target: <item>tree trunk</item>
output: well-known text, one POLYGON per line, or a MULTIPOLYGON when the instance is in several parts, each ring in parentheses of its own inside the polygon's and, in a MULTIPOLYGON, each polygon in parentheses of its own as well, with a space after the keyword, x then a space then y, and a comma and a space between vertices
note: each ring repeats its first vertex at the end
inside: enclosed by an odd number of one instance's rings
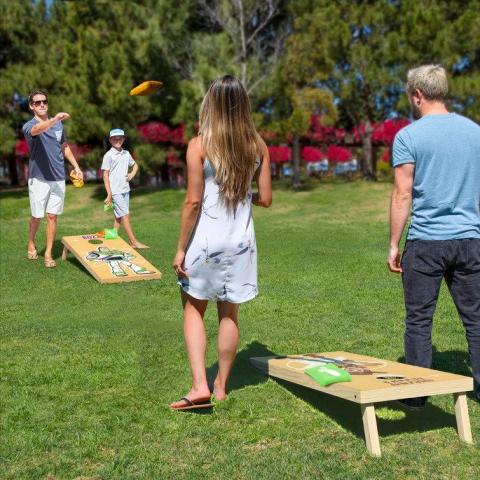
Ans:
POLYGON ((237 8, 239 9, 240 35, 241 43, 241 60, 240 58, 241 64, 241 82, 246 89, 248 89, 247 82, 247 50, 245 34, 245 24, 244 17, 243 0, 238 0, 237 4, 237 8))
POLYGON ((362 140, 364 157, 363 166, 363 176, 365 180, 370 181, 376 180, 373 158, 372 140, 372 136, 373 128, 371 123, 368 119, 365 124, 365 131, 362 135, 362 140))
POLYGON ((298 135, 294 135, 293 139, 292 150, 293 175, 293 188, 298 188, 301 186, 300 175, 300 138, 298 135))

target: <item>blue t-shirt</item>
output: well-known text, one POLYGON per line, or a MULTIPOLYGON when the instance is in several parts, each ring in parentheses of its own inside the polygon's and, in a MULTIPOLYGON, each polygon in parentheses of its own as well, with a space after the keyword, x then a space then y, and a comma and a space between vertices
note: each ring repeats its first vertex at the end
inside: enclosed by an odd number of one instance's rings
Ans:
POLYGON ((394 139, 392 158, 394 167, 407 163, 415 163, 412 216, 407 238, 411 240, 442 240, 472 238, 480 238, 480 126, 463 116, 454 113, 427 115, 400 130, 394 139))
POLYGON ((61 147, 66 141, 64 129, 61 122, 57 123, 41 134, 34 136, 31 135, 32 127, 40 122, 36 118, 32 118, 31 120, 24 124, 22 130, 29 147, 30 152, 29 169, 29 178, 34 178, 51 181, 58 181, 65 180, 65 169, 63 152, 61 147))

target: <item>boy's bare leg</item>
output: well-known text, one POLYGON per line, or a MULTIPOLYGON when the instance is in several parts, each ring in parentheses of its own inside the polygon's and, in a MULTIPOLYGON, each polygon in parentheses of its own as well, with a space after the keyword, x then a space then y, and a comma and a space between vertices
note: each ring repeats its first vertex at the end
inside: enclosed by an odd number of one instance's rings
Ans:
POLYGON ((132 230, 129 219, 129 214, 126 215, 116 220, 119 220, 127 235, 129 240, 129 243, 135 248, 149 248, 149 247, 137 241, 132 230))
POLYGON ((114 228, 118 230, 121 224, 121 218, 119 218, 115 217, 113 229, 114 228))
POLYGON ((35 241, 36 234, 38 230, 40 223, 41 219, 32 216, 30 220, 29 227, 29 236, 28 240, 27 249, 29 252, 33 252, 36 248, 35 241))

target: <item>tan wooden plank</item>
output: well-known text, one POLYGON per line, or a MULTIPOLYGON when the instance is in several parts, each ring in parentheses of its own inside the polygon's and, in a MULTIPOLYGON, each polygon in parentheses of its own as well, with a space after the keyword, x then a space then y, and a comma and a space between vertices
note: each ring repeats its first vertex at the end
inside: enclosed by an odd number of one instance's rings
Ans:
MULTIPOLYGON (((271 357, 256 357, 251 359, 252 364, 269 375, 316 390, 358 403, 371 403, 423 396, 427 396, 469 391, 473 389, 473 379, 469 377, 398 363, 364 355, 353 354, 349 352, 339 351, 335 352, 325 352, 313 355, 334 358, 341 358, 359 365, 358 369, 365 374, 352 374, 352 382, 344 382, 322 387, 302 371, 306 368, 305 358, 311 358, 308 354, 287 356, 287 358, 271 357)), ((319 364, 312 361, 312 365, 319 364)))
POLYGON ((101 283, 119 283, 136 281, 160 279, 163 274, 151 264, 145 258, 122 239, 108 240, 97 238, 92 238, 94 235, 79 235, 77 236, 67 236, 62 238, 62 243, 66 249, 72 253, 77 259, 95 279, 101 283), (102 244, 91 244, 89 240, 101 240, 102 244), (139 273, 145 268, 149 273, 139 273), (116 272, 122 275, 115 275, 116 272))
POLYGON ((461 440, 468 443, 473 443, 468 410, 467 402, 465 393, 456 393, 454 396, 455 407, 455 411, 457 427, 458 434, 461 440))
POLYGON ((367 449, 370 454, 374 456, 381 457, 381 451, 377 425, 375 412, 375 408, 373 404, 362 404, 361 406, 362 418, 364 429, 365 438, 367 449))

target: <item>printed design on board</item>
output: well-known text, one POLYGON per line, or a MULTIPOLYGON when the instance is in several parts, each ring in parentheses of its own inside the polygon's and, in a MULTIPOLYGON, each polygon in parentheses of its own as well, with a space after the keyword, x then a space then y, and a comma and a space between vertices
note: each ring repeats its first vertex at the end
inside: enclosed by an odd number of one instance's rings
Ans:
POLYGON ((100 246, 95 250, 88 252, 85 258, 89 261, 96 263, 104 264, 108 265, 113 276, 117 277, 128 276, 128 270, 130 270, 137 275, 147 275, 155 273, 131 261, 136 257, 132 253, 119 250, 111 249, 105 246, 100 246))

